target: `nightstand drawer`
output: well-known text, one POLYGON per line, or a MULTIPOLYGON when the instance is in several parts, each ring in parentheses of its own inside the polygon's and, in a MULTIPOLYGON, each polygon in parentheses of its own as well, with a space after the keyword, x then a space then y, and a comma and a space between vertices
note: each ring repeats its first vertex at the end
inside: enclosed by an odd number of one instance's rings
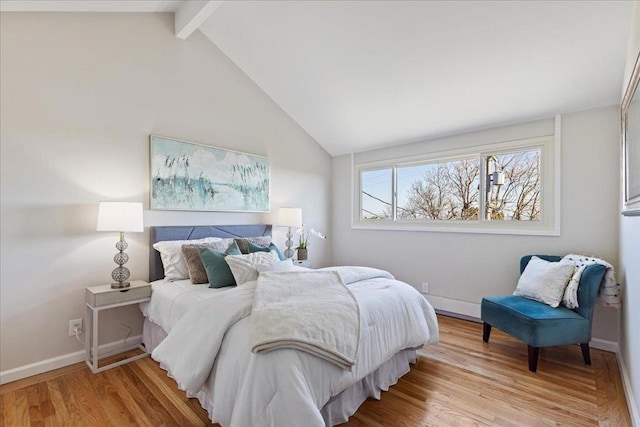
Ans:
POLYGON ((129 288, 121 289, 113 289, 110 284, 108 285, 94 286, 86 289, 86 302, 94 307, 98 307, 140 299, 149 298, 151 295, 151 286, 146 281, 131 281, 131 284, 129 288))

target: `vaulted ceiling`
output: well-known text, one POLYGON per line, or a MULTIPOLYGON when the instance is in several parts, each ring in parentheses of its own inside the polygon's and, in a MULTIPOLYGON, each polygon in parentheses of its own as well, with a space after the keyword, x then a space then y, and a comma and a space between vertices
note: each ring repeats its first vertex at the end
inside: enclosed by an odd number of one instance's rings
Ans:
POLYGON ((332 155, 360 151, 582 110, 617 104, 620 98, 625 57, 631 18, 632 1, 215 1, 3 1, 2 10, 47 10, 75 10, 110 11, 172 11, 176 13, 176 34, 185 39, 197 27, 285 111, 332 155))

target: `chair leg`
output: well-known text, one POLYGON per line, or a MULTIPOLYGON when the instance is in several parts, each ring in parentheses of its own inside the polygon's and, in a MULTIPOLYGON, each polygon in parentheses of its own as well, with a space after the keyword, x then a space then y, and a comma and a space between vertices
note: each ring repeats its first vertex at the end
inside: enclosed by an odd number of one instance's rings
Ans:
POLYGON ((539 347, 534 347, 530 345, 528 345, 528 357, 529 369, 532 373, 537 371, 537 367, 539 352, 539 347))
POLYGON ((492 327, 493 326, 489 324, 485 322, 484 321, 483 328, 483 341, 486 343, 488 343, 492 327))
POLYGON ((586 365, 591 365, 591 360, 590 356, 589 343, 581 343, 580 345, 582 352, 583 358, 586 365))

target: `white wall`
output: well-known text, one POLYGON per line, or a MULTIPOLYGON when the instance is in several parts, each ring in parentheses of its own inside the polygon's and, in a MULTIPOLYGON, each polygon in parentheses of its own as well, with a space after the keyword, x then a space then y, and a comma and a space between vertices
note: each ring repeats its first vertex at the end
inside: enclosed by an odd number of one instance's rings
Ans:
MULTIPOLYGON (((0 311, 1 315, 0 372, 83 349, 80 343, 67 336, 67 320, 84 316, 84 287, 109 282, 117 234, 95 232, 97 202, 104 200, 143 201, 148 209, 149 189, 149 134, 153 133, 266 156, 271 159, 271 208, 294 206, 303 208, 305 223, 330 234, 331 157, 206 38, 198 31, 185 41, 173 37, 173 14, 128 14, 2 13, 0 17, 1 222, 0 311)), ((213 213, 145 211, 145 225, 269 223, 273 219, 267 214, 213 213)), ((102 326, 106 342, 124 337, 126 331, 116 319, 133 326, 133 336, 141 332, 141 318, 136 306, 108 313, 102 326)), ((148 233, 128 233, 130 260, 128 264, 134 278, 148 278, 148 233)), ((314 240, 309 255, 315 265, 328 264, 330 244, 314 240)), ((275 229, 277 244, 284 242, 284 230, 275 229)))
MULTIPOLYGON (((333 228, 332 253, 334 262, 342 264, 365 264, 387 269, 399 278, 419 288, 422 282, 429 282, 430 298, 438 308, 479 316, 479 302, 484 295, 513 293, 519 274, 519 258, 530 253, 549 254, 583 253, 598 256, 616 263, 618 258, 617 230, 618 224, 618 150, 617 146, 619 123, 617 108, 612 107, 562 116, 562 196, 561 237, 431 232, 381 231, 350 229, 350 188, 343 184, 350 180, 350 156, 334 157, 333 162, 333 228)), ((554 130, 554 120, 539 121, 372 152, 359 154, 359 160, 366 161, 386 156, 392 158, 419 152, 440 151, 445 147, 457 148, 465 146, 552 134, 554 130)), ((598 306, 594 321, 594 338, 613 342, 617 341, 618 310, 598 306)))
MULTIPOLYGON (((624 304, 621 311, 620 340, 619 339, 620 354, 624 368, 628 388, 631 392, 633 401, 630 405, 635 427, 640 425, 640 312, 638 308, 640 304, 640 216, 631 217, 623 216, 620 222, 619 239, 620 249, 620 267, 618 272, 619 280, 623 285, 624 304)), ((640 52, 640 3, 635 1, 634 6, 623 85, 623 91, 626 90, 635 62, 640 52)), ((638 91, 635 98, 639 96, 638 91)))

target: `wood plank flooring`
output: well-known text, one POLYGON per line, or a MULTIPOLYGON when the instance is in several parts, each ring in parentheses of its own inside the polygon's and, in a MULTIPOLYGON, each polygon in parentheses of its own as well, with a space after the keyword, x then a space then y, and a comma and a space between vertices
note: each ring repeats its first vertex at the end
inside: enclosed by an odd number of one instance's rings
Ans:
MULTIPOLYGON (((420 351, 417 365, 378 400, 368 399, 344 426, 542 426, 556 425, 577 426, 631 426, 615 354, 592 349, 592 366, 584 365, 579 346, 570 346, 542 349, 537 374, 528 371, 526 346, 494 328, 489 345, 482 342, 482 328, 480 324, 440 315, 440 344, 420 351)), ((162 425, 189 426, 213 425, 196 399, 188 399, 152 358, 145 358, 94 376, 83 363, 0 386, 0 426, 124 426, 129 425, 158 426, 162 425)))

